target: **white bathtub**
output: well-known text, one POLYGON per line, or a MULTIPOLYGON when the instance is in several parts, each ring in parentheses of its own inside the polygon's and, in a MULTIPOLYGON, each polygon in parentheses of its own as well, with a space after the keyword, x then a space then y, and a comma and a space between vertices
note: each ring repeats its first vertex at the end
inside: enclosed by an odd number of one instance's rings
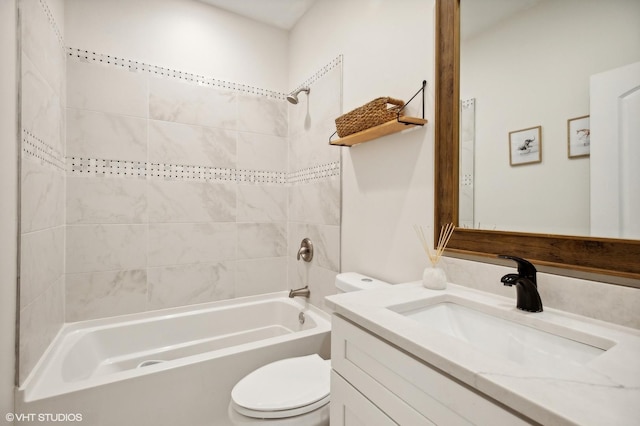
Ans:
POLYGON ((20 413, 36 413, 81 414, 85 425, 158 425, 167 424, 210 425, 227 424, 226 413, 231 388, 242 377, 261 365, 283 358, 318 353, 328 358, 330 337, 330 320, 327 314, 298 298, 290 299, 283 292, 166 310, 70 324, 66 324, 18 392, 16 399, 20 413), (298 320, 302 312, 304 324, 298 320))

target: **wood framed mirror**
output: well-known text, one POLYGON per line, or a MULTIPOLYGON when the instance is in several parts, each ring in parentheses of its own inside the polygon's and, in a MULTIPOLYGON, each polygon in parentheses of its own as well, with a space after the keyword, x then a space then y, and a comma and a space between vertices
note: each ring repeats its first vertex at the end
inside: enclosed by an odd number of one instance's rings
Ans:
MULTIPOLYGON (((640 288, 640 241, 619 239, 542 234, 457 228, 448 244, 446 254, 453 256, 495 263, 503 263, 495 258, 499 254, 507 254, 526 258, 541 268, 560 275, 574 276, 640 288)), ((459 110, 460 88, 459 84, 460 68, 460 0, 436 0, 436 62, 435 109, 435 230, 447 223, 458 224, 459 188, 459 110)))

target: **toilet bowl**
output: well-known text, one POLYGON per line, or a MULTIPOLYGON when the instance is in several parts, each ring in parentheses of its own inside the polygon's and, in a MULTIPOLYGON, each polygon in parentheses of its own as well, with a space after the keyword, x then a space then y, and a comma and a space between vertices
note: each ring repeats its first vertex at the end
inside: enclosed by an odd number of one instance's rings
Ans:
MULTIPOLYGON (((229 417, 235 425, 250 424, 276 426, 294 425, 299 426, 320 426, 329 424, 330 376, 331 367, 330 360, 325 360, 316 354, 279 360, 261 367, 241 379, 233 388, 229 408, 229 417)), ((335 284, 338 292, 358 291, 390 284, 355 273, 344 273, 337 275, 335 284)))

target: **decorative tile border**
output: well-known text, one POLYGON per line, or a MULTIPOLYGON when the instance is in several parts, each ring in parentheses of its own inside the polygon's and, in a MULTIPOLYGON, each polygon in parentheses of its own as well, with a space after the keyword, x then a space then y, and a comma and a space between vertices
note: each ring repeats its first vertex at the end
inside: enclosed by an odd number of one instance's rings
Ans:
POLYGON ((76 61, 99 64, 127 70, 133 72, 141 72, 209 87, 212 87, 257 95, 283 100, 287 99, 285 94, 242 84, 226 81, 173 69, 152 65, 137 61, 120 57, 68 47, 66 49, 68 58, 76 61))
POLYGON ((461 105, 462 109, 467 109, 473 107, 475 107, 475 98, 469 98, 471 99, 463 100, 461 101, 461 105))
POLYGON ((293 92, 301 87, 310 86, 317 81, 322 77, 335 68, 342 65, 343 60, 343 56, 344 55, 340 54, 326 65, 324 66, 314 74, 302 83, 291 92, 293 92))
MULTIPOLYGON (((60 45, 64 50, 64 45, 65 45, 63 37, 56 22, 53 14, 46 0, 40 0, 40 4, 43 10, 46 15, 60 45)), ((26 0, 31 1, 33 0, 26 0)))
POLYGON ((98 159, 72 157, 67 159, 67 173, 73 176, 102 177, 120 177, 191 181, 204 181, 226 183, 287 184, 287 176, 285 172, 250 170, 242 170, 203 166, 168 164, 133 161, 98 159))
POLYGON ((298 183, 300 182, 307 183, 335 176, 340 176, 340 161, 330 163, 311 167, 289 173, 287 180, 288 183, 298 183))
MULTIPOLYGON (((268 97, 281 100, 286 100, 286 94, 237 83, 226 81, 173 69, 148 64, 130 59, 88 51, 67 46, 66 51, 69 59, 87 63, 94 63, 135 72, 141 72, 191 83, 203 86, 212 87, 268 97)), ((298 86, 298 87, 309 86, 335 68, 342 65, 343 59, 343 55, 339 55, 298 86)))
POLYGON ((53 147, 24 128, 22 131, 22 151, 23 155, 40 161, 61 171, 65 171, 66 168, 64 156, 57 150, 53 147))
POLYGON ((175 180, 190 181, 203 181, 223 183, 231 183, 272 184, 279 185, 299 183, 308 183, 340 175, 340 163, 336 162, 315 166, 289 173, 273 171, 247 170, 202 166, 155 163, 148 162, 117 160, 71 157, 66 160, 66 170, 69 175, 74 176, 99 177, 110 177, 175 180))

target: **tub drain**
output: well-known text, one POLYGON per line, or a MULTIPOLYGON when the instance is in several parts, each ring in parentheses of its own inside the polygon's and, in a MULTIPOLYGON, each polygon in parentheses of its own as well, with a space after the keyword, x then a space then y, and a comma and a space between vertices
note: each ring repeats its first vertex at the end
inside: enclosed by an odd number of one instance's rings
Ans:
POLYGON ((146 360, 138 364, 136 368, 140 368, 144 367, 161 363, 166 362, 163 360, 146 360))

